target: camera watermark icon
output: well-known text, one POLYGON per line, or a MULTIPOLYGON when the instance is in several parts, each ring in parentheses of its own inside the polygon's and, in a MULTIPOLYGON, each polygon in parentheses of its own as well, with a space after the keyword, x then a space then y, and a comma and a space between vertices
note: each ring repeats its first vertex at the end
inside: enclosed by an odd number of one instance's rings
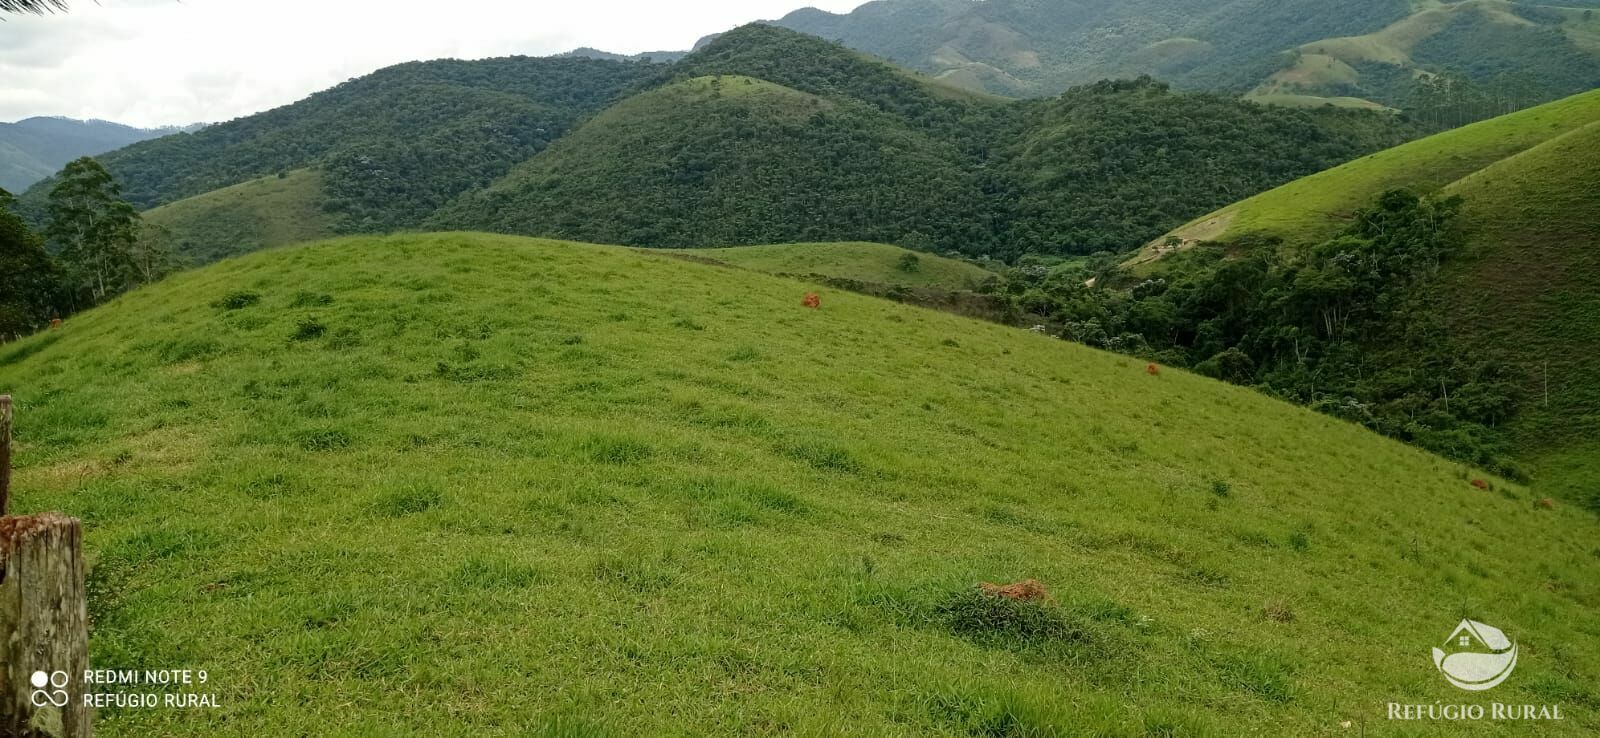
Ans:
POLYGON ((30 703, 37 708, 52 707, 61 708, 66 706, 70 700, 69 695, 65 688, 71 679, 66 672, 60 671, 47 672, 40 670, 33 673, 30 681, 34 689, 30 695, 30 703))

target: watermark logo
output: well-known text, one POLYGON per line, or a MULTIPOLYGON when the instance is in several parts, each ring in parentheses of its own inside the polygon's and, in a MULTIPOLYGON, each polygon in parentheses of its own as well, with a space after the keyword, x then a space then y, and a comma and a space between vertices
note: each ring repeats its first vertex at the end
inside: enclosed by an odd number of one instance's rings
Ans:
POLYGON ((37 708, 43 708, 49 706, 60 708, 65 707, 69 701, 68 692, 64 689, 69 681, 69 674, 61 671, 45 672, 41 670, 33 673, 30 680, 34 689, 30 695, 30 703, 37 708))
POLYGON ((1433 660, 1436 667, 1452 685, 1467 691, 1483 691, 1498 686, 1510 676, 1516 665, 1518 654, 1517 646, 1499 629, 1474 620, 1462 620, 1442 648, 1436 647, 1432 649, 1433 660))

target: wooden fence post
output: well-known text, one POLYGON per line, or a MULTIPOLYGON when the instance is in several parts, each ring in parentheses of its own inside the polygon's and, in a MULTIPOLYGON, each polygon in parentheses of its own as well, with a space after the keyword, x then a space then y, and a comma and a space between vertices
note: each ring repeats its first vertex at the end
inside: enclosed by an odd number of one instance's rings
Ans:
POLYGON ((11 469, 11 436, 13 416, 12 405, 12 399, 10 395, 0 395, 0 517, 4 517, 10 514, 9 500, 11 469))
POLYGON ((7 515, 10 462, 10 397, 0 401, 0 484, 0 736, 23 738, 87 738, 92 735, 91 713, 84 701, 83 677, 88 666, 86 597, 80 521, 55 512, 15 517, 7 515))

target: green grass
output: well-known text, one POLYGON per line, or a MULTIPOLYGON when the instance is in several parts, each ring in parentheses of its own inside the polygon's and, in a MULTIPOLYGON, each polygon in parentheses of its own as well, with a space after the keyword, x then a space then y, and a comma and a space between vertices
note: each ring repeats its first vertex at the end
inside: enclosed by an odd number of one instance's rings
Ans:
MULTIPOLYGON (((1445 316, 1462 351, 1497 357, 1519 371, 1524 396, 1518 416, 1507 429, 1518 456, 1536 476, 1540 493, 1563 499, 1600 501, 1600 480, 1588 459, 1600 457, 1600 389, 1600 253, 1600 115, 1600 90, 1419 140, 1312 176, 1224 208, 1172 232, 1185 241, 1232 241, 1248 235, 1276 236, 1293 248, 1335 235, 1351 214, 1385 190, 1402 186, 1427 194, 1459 195, 1464 199, 1462 256, 1446 265, 1431 296, 1433 309, 1445 316), (1550 397, 1545 400, 1547 371, 1550 397)), ((1151 277, 1172 266, 1150 245, 1127 263, 1136 273, 1151 277)))
POLYGON ((1368 156, 1295 181, 1204 216, 1171 233, 1185 239, 1191 230, 1220 216, 1232 219, 1223 233, 1206 233, 1207 240, 1234 240, 1247 235, 1279 236, 1290 242, 1314 242, 1339 232, 1349 217, 1383 191, 1403 186, 1428 195, 1495 163, 1591 123, 1600 120, 1600 91, 1595 91, 1442 133, 1368 156))
POLYGON ((326 238, 332 234, 332 222, 321 207, 324 196, 320 172, 309 169, 289 171, 283 177, 269 176, 182 200, 147 211, 143 216, 147 221, 170 230, 175 254, 186 264, 203 264, 265 248, 326 238))
POLYGON ((1481 170, 1449 186, 1445 192, 1463 197, 1467 258, 1447 266, 1437 296, 1440 313, 1451 317, 1451 330, 1473 351, 1494 355, 1516 366, 1525 377, 1525 410, 1509 430, 1539 476, 1540 488, 1565 499, 1592 500, 1600 510, 1600 120, 1481 170))
POLYGON ((699 250, 694 254, 737 266, 767 273, 800 276, 819 276, 879 284, 938 288, 952 290, 970 290, 994 276, 992 272, 970 263, 926 253, 920 253, 889 245, 868 243, 811 243, 757 246, 699 250), (915 269, 908 270, 902 262, 908 254, 916 258, 915 269))
MULTIPOLYGON (((444 234, 353 239, 261 252, 168 278, 0 352, 0 390, 18 396, 16 511, 63 510, 86 521, 93 664, 100 668, 204 668, 223 705, 214 711, 101 710, 101 736, 344 734, 571 735, 843 734, 854 735, 1340 735, 1344 719, 1387 733, 1385 703, 1482 702, 1447 685, 1427 652, 1465 614, 1506 629, 1526 653, 1495 701, 1562 704, 1566 722, 1539 726, 1549 736, 1600 731, 1600 522, 1570 506, 1538 511, 1528 490, 1493 479, 1495 491, 1473 489, 1471 472, 1347 424, 1237 388, 1026 332, 828 289, 820 311, 800 307, 806 284, 633 250, 484 235, 444 234), (975 583, 1042 579, 1058 600, 1042 609, 1013 608, 970 596, 975 583)), ((1460 725, 1412 723, 1406 735, 1454 735, 1460 725)))

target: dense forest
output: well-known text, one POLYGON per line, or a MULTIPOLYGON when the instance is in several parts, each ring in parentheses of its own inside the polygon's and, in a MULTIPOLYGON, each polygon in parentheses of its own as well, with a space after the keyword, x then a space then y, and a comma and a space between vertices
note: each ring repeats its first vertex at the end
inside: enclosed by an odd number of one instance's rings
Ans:
POLYGON ((1085 255, 1103 251, 1123 252, 1216 207, 1374 151, 1392 147, 1420 135, 1423 129, 1387 115, 1330 108, 1309 112, 1242 103, 1234 98, 1200 93, 1174 93, 1164 85, 1145 79, 1121 82, 1105 82, 1071 90, 1057 99, 1023 104, 1016 134, 998 148, 997 164, 1015 190, 1000 253, 1010 259, 1028 253, 1085 255))
POLYGON ((896 242, 925 249, 988 241, 981 218, 985 200, 953 144, 924 133, 868 105, 846 100, 837 102, 750 77, 720 76, 690 79, 636 97, 608 112, 487 190, 470 195, 443 211, 431 225, 443 228, 482 229, 610 243, 670 247, 800 241, 855 240, 896 242))
MULTIPOLYGON (((467 189, 485 184, 543 148, 582 118, 608 105, 624 90, 654 72, 652 65, 575 58, 545 59, 515 57, 477 61, 446 60, 403 64, 333 87, 297 103, 201 130, 143 142, 100 157, 121 183, 129 200, 141 210, 264 176, 315 165, 326 168, 327 203, 346 231, 379 231, 415 225, 440 204, 467 189)), ((35 212, 52 182, 45 181, 28 192, 35 212)))
POLYGON ((468 194, 442 211, 431 224, 669 248, 816 240, 873 240, 926 250, 1010 259, 1029 253, 1077 255, 1135 247, 1184 221, 1239 198, 1418 136, 1424 129, 1389 114, 1331 109, 1308 111, 1262 106, 1223 96, 1177 92, 1149 79, 1088 85, 1052 100, 1000 101, 948 88, 815 38, 759 24, 725 34, 647 84, 671 84, 629 100, 483 190, 468 194))

